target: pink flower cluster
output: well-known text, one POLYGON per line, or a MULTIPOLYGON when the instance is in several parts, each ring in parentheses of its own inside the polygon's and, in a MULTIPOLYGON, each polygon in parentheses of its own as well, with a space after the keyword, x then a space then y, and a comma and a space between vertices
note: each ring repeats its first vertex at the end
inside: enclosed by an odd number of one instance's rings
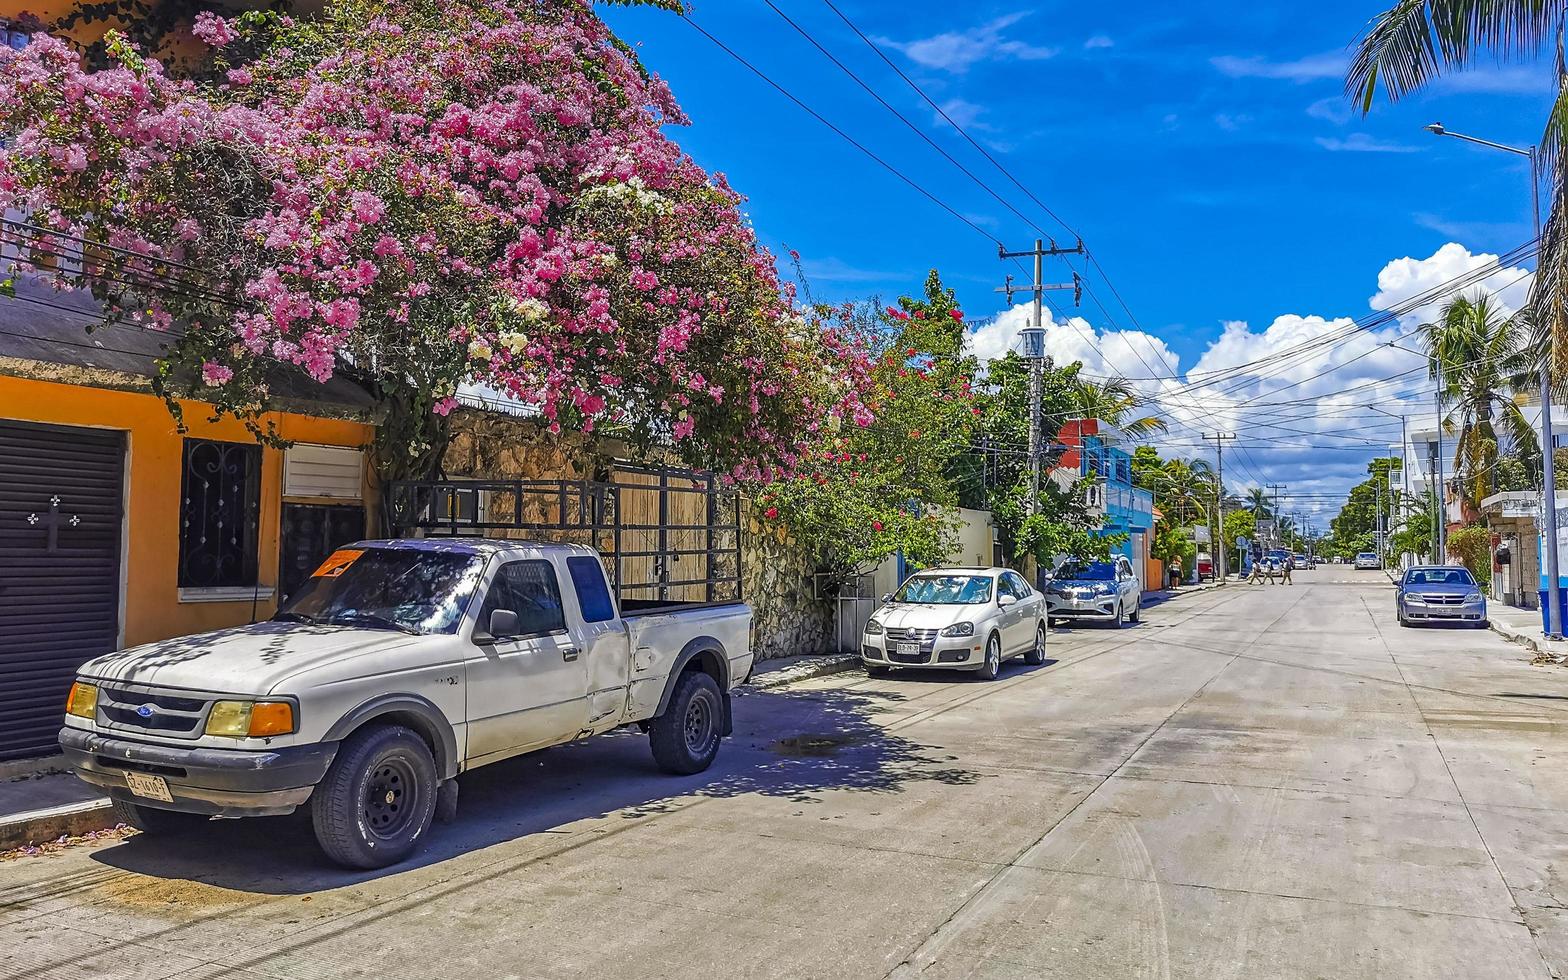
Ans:
POLYGON ((688 459, 748 480, 785 476, 812 441, 841 424, 868 426, 871 359, 859 341, 799 315, 723 178, 706 173, 662 131, 684 119, 664 83, 645 74, 582 0, 447 0, 439 29, 397 7, 336 0, 323 20, 306 28, 275 19, 256 41, 263 53, 243 66, 224 61, 247 27, 202 13, 192 31, 211 48, 226 84, 171 79, 154 60, 129 55, 109 70, 88 73, 65 43, 41 36, 21 51, 0 50, 0 132, 14 134, 0 152, 0 207, 24 208, 35 220, 114 247, 114 260, 83 272, 89 284, 112 293, 129 281, 167 284, 130 290, 124 304, 158 326, 178 321, 186 333, 178 346, 222 406, 254 406, 266 400, 247 364, 281 359, 325 381, 346 361, 376 369, 386 384, 427 388, 438 413, 450 411, 457 384, 475 381, 537 406, 552 427, 611 425, 675 443, 688 459))

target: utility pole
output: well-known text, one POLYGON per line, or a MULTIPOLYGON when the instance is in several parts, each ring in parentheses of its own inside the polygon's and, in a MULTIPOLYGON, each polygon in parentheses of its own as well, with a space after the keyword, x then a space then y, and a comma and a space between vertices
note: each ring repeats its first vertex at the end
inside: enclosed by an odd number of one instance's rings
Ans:
POLYGON ((1224 501, 1225 491, 1223 481, 1223 445, 1225 441, 1236 439, 1235 434, 1217 433, 1213 435, 1203 434, 1202 438, 1206 441, 1213 440, 1216 446, 1217 462, 1216 470, 1218 527, 1216 532, 1218 540, 1215 544, 1217 581, 1223 583, 1227 576, 1226 549, 1224 539, 1224 501))
POLYGON ((1043 280, 1043 261, 1045 257, 1066 254, 1081 254, 1084 250, 1081 238, 1073 248, 1059 248, 1053 240, 1047 248, 1044 240, 1037 239, 1031 251, 1011 252, 998 245, 998 256, 1003 261, 1027 256, 1033 258, 1033 284, 1026 286, 1015 286, 1011 275, 1006 276, 1006 284, 994 291, 1005 293, 1010 305, 1015 292, 1030 292, 1034 296, 1031 326, 1021 331, 1023 354, 1029 366, 1030 396, 1030 418, 1028 452, 1030 475, 1030 494, 1026 509, 1029 516, 1037 513, 1040 488, 1042 447, 1041 400, 1042 377, 1046 361, 1043 316, 1043 295, 1046 290, 1073 289, 1075 307, 1081 302, 1082 280, 1075 270, 1072 283, 1046 284, 1043 280))
POLYGON ((1267 484, 1265 487, 1273 491, 1273 518, 1269 526, 1274 529, 1271 533, 1271 544, 1275 543, 1273 539, 1277 536, 1278 522, 1281 516, 1279 508, 1279 500, 1280 492, 1285 489, 1287 485, 1281 484, 1267 484))

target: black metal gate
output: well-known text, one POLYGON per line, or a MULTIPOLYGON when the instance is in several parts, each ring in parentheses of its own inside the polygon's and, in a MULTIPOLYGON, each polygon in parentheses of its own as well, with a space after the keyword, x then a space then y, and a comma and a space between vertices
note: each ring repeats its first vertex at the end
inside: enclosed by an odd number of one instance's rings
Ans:
POLYGON ((54 748, 68 688, 80 663, 116 648, 120 623, 120 561, 124 459, 124 433, 95 429, 44 425, 0 420, 0 760, 47 753, 54 748))

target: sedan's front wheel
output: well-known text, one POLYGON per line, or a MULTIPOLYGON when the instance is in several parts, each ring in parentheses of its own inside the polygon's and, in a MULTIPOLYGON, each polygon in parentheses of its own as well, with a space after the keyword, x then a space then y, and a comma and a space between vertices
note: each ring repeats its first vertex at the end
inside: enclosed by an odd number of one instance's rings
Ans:
POLYGON ((990 681, 996 679, 999 675, 1001 659, 1001 646, 999 636, 993 632, 988 641, 985 652, 985 659, 981 669, 977 672, 980 679, 990 681))

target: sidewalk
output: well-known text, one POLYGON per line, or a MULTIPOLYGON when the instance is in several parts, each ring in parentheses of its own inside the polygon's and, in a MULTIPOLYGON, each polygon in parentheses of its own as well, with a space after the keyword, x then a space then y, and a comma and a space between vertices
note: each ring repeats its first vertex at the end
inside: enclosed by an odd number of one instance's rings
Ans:
MULTIPOLYGON (((1157 606, 1176 598, 1214 589, 1225 583, 1212 581, 1183 585, 1175 589, 1151 590, 1143 592, 1140 602, 1142 606, 1147 607, 1157 606)), ((1231 584, 1239 584, 1236 580, 1230 579, 1231 584)))
POLYGON ((8 764, 0 773, 0 852, 13 848, 111 828, 116 824, 108 799, 59 765, 61 760, 57 757, 22 765, 8 764))
POLYGON ((1487 612, 1491 629, 1509 640, 1542 654, 1552 657, 1560 662, 1568 657, 1568 640, 1547 640, 1544 636, 1540 610, 1531 610, 1505 605, 1500 602, 1488 601, 1487 612))

